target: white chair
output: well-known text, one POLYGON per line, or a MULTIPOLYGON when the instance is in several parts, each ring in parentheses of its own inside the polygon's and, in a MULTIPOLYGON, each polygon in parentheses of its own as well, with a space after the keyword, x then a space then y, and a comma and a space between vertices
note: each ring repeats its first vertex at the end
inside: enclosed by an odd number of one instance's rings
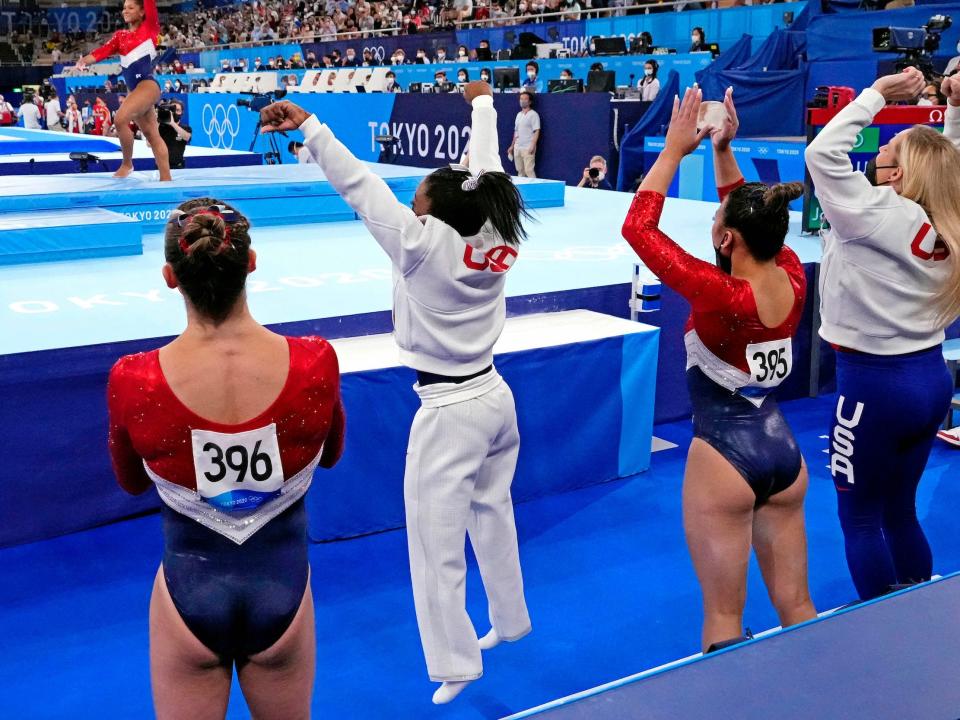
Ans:
POLYGON ((384 92, 386 88, 386 77, 391 68, 389 67, 376 67, 371 73, 365 84, 365 88, 366 92, 384 92))
POLYGON ((358 87, 363 87, 366 91, 366 84, 373 72, 371 68, 361 68, 355 68, 355 73, 351 79, 349 79, 348 92, 353 93, 358 93, 358 87))

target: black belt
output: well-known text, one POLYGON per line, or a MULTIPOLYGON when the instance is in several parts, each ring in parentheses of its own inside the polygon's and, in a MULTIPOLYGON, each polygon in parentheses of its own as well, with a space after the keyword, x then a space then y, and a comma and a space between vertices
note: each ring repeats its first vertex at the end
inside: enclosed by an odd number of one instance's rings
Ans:
POLYGON ((449 376, 431 373, 423 371, 416 371, 418 382, 421 387, 428 385, 440 383, 447 383, 460 384, 476 378, 488 373, 494 368, 492 364, 475 373, 465 376, 449 376))

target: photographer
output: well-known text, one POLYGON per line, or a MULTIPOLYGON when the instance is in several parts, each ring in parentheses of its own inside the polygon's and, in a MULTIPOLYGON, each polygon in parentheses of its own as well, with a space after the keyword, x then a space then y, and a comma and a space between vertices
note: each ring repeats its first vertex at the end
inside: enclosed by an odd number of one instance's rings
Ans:
POLYGON ((183 115, 183 105, 177 101, 169 101, 158 106, 158 118, 160 135, 167 147, 169 155, 171 169, 181 169, 185 167, 184 160, 184 152, 192 137, 192 131, 189 126, 178 124, 183 115))
POLYGON ((605 159, 601 156, 597 155, 590 159, 589 167, 584 170, 583 175, 577 187, 583 188, 594 189, 613 190, 612 186, 606 178, 607 165, 605 159))

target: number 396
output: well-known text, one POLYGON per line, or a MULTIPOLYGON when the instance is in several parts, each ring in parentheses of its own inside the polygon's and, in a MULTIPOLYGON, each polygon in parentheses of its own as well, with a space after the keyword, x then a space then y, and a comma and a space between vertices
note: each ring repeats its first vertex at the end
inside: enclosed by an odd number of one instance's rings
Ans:
POLYGON ((788 375, 788 366, 785 354, 786 348, 778 348, 765 353, 759 352, 754 353, 753 359, 759 367, 756 379, 759 383, 774 379, 782 380, 788 375))
POLYGON ((224 449, 212 442, 207 442, 203 447, 203 451, 211 454, 210 461, 216 468, 216 472, 204 472, 205 477, 211 482, 217 482, 225 478, 229 468, 237 473, 236 483, 242 483, 246 477, 248 472, 253 480, 262 482, 270 478, 273 473, 272 461, 269 455, 260 451, 261 442, 257 441, 250 456, 246 447, 238 445, 224 449))

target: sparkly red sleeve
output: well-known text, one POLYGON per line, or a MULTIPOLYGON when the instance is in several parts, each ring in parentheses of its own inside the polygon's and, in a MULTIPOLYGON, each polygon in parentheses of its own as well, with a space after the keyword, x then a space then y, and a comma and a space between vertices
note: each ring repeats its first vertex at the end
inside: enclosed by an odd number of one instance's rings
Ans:
POLYGON ((649 270, 655 274, 662 282, 687 299, 695 310, 706 311, 720 307, 731 295, 731 277, 713 265, 693 257, 659 229, 658 225, 664 204, 665 197, 657 192, 640 191, 634 199, 622 229, 622 234, 649 270))
POLYGON ((718 186, 717 190, 720 201, 722 202, 728 194, 737 188, 745 184, 745 179, 741 177, 740 179, 733 183, 723 186, 718 186))
POLYGON ((134 448, 127 428, 125 406, 129 392, 125 374, 125 367, 129 358, 123 358, 114 365, 110 374, 107 391, 109 422, 108 446, 115 475, 120 486, 130 494, 139 494, 145 492, 152 484, 144 469, 142 460, 134 448))
POLYGON ((143 4, 144 16, 143 24, 148 28, 152 40, 156 45, 160 29, 160 25, 156 0, 144 0, 143 4))
POLYGON ((338 461, 343 454, 345 435, 345 415, 338 389, 338 394, 332 417, 331 423, 324 446, 319 465, 325 468, 332 468, 338 461))
POLYGON ((119 50, 119 44, 116 32, 104 45, 91 51, 90 55, 94 57, 95 61, 99 62, 107 58, 118 54, 119 50))

